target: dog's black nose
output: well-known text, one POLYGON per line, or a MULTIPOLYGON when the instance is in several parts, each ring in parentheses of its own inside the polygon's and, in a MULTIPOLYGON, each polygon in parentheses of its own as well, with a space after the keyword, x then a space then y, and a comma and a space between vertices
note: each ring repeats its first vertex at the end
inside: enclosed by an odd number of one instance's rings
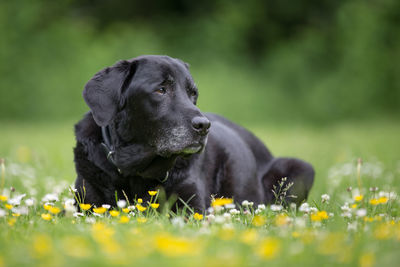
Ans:
POLYGON ((194 129, 202 135, 206 135, 207 134, 209 129, 211 125, 210 121, 205 117, 203 116, 197 116, 192 119, 192 125, 194 129))

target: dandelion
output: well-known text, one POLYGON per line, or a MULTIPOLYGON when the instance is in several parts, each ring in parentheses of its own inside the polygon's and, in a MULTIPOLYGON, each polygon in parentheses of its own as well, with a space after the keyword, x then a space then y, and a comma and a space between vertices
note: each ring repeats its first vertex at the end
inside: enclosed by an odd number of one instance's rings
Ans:
POLYGON ((44 220, 48 221, 52 219, 52 218, 51 214, 47 213, 45 214, 41 214, 41 218, 44 220))
POLYGON ((175 237, 168 234, 163 234, 161 235, 156 237, 156 248, 163 254, 167 256, 173 257, 177 257, 183 255, 192 255, 192 254, 197 252, 198 250, 198 244, 185 238, 175 237))
POLYGON ((81 203, 79 205, 82 210, 86 211, 90 209, 91 208, 91 204, 87 204, 81 203))
POLYGON ((0 201, 4 202, 8 200, 8 197, 3 195, 0 195, 0 201))
POLYGON ((5 207, 9 210, 11 210, 13 207, 13 205, 7 204, 5 204, 5 207))
POLYGON ((318 212, 311 214, 311 221, 316 222, 321 222, 323 220, 327 220, 329 217, 328 213, 325 211, 318 211, 318 212))
POLYGON ((55 215, 61 212, 61 209, 57 207, 51 207, 49 210, 49 212, 55 215))
POLYGON ((137 200, 137 204, 138 202, 139 204, 143 203, 143 202, 142 198, 138 198, 137 200))
POLYGON ((370 267, 374 266, 375 262, 375 258, 374 254, 370 253, 365 253, 360 257, 359 262, 360 267, 370 267))
POLYGON ((137 207, 138 211, 143 212, 148 208, 141 206, 143 205, 137 204, 136 205, 136 209, 137 207))
POLYGON ((113 217, 117 217, 118 216, 120 212, 116 210, 113 210, 109 211, 109 214, 113 217))
POLYGON ((275 220, 275 224, 278 226, 283 226, 289 223, 289 217, 285 214, 280 214, 276 216, 275 220))
POLYGON ((378 199, 372 198, 374 199, 370 199, 369 203, 372 205, 376 205, 380 204, 378 199))
POLYGON ((157 191, 148 191, 148 194, 151 196, 155 196, 157 193, 157 191))
POLYGON ((158 208, 160 204, 158 203, 151 203, 150 205, 153 209, 157 209, 158 208))
POLYGON ((147 219, 142 217, 138 217, 140 218, 137 218, 137 222, 140 223, 146 223, 147 221, 147 219))
POLYGON ((256 242, 257 238, 258 235, 256 230, 252 229, 247 229, 249 230, 245 230, 240 236, 240 241, 246 244, 254 244, 256 242))
POLYGON ((352 204, 351 207, 352 209, 356 209, 358 205, 356 204, 352 204))
POLYGON ((233 203, 233 199, 229 198, 217 198, 212 200, 211 206, 215 208, 216 207, 223 206, 228 204, 232 204, 233 203))
POLYGON ((98 207, 100 208, 93 208, 93 212, 97 214, 102 214, 106 212, 107 210, 107 209, 103 207, 98 207))
POLYGON ((196 212, 193 216, 194 219, 197 220, 202 220, 203 219, 203 215, 196 212))
POLYGON ((124 208, 121 210, 125 213, 129 213, 130 211, 130 209, 128 208, 124 208))
POLYGON ((68 236, 62 240, 62 244, 63 250, 67 255, 76 258, 87 258, 91 256, 92 252, 90 248, 90 245, 86 239, 80 236, 68 236))
POLYGON ((41 257, 43 257, 51 254, 53 246, 52 244, 52 240, 46 235, 41 235, 43 234, 39 235, 36 235, 33 239, 33 246, 34 255, 41 257))
POLYGON ((389 200, 388 197, 384 196, 380 197, 378 200, 379 204, 386 204, 388 201, 389 200))
POLYGON ((275 258, 280 251, 281 245, 279 240, 271 237, 266 239, 261 242, 260 246, 256 248, 256 252, 260 257, 268 260, 271 259, 275 258))
POLYGON ((118 207, 122 209, 123 207, 124 209, 127 203, 125 200, 118 200, 117 205, 118 207))
POLYGON ((119 223, 124 224, 128 223, 130 221, 129 216, 128 218, 125 214, 123 217, 122 215, 119 221, 119 223))
POLYGON ((16 218, 12 218, 7 221, 7 222, 9 226, 12 226, 16 223, 17 219, 16 218))
POLYGON ((258 227, 262 226, 266 224, 266 218, 263 216, 257 215, 253 217, 252 223, 253 225, 258 227))
POLYGON ((364 196, 362 195, 356 195, 355 197, 354 195, 354 200, 357 202, 361 202, 363 200, 364 196))

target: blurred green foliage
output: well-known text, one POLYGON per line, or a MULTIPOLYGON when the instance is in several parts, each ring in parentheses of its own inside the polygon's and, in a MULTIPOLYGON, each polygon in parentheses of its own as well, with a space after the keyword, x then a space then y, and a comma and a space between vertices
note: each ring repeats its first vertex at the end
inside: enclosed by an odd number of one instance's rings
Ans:
POLYGON ((199 103, 202 110, 219 113, 241 122, 284 121, 312 122, 318 124, 347 119, 363 119, 389 117, 397 117, 400 112, 400 1, 396 0, 347 0, 305 0, 301 1, 277 0, 252 0, 246 1, 210 0, 194 2, 186 0, 114 1, 73 0, 63 1, 37 0, 21 0, 9 1, 1 0, 0 5, 0 120, 41 120, 78 119, 87 109, 80 94, 84 84, 100 69, 117 61, 145 54, 165 54, 182 59, 191 64, 191 71, 200 89, 199 103))

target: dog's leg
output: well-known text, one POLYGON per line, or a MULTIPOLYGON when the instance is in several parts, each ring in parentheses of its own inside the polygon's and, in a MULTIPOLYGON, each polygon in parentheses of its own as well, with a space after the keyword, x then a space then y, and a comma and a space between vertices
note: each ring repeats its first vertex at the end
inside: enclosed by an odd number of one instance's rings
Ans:
POLYGON ((263 178, 263 184, 265 189, 266 201, 268 203, 275 203, 276 198, 273 192, 275 184, 276 189, 276 193, 281 192, 289 183, 293 183, 293 184, 286 193, 284 199, 286 203, 295 203, 298 205, 302 203, 306 199, 313 184, 314 176, 314 169, 310 164, 295 158, 275 158, 270 162, 270 167, 263 178), (286 176, 286 180, 281 189, 279 184, 286 176))

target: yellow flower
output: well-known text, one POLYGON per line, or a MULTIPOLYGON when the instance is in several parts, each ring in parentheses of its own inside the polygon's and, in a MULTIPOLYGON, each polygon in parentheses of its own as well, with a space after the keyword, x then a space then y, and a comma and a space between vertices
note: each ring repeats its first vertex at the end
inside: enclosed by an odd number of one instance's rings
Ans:
POLYGON ((235 234, 235 230, 231 228, 223 228, 219 230, 217 234, 218 237, 223 240, 230 240, 234 238, 235 234))
POLYGON ((120 212, 116 210, 113 210, 109 211, 109 212, 112 217, 117 217, 118 216, 120 212))
POLYGON ((137 204, 136 203, 136 208, 141 212, 145 211, 147 208, 142 206, 143 205, 137 204))
POLYGON ((129 208, 124 208, 121 210, 125 213, 129 213, 130 212, 129 208))
POLYGON ((123 217, 122 215, 119 221, 119 223, 124 224, 129 222, 130 221, 129 217, 128 217, 124 215, 123 217))
POLYGON ((391 229, 390 224, 381 223, 381 224, 377 226, 374 230, 373 234, 376 239, 381 240, 386 240, 392 237, 391 229))
POLYGON ((19 217, 21 215, 18 213, 13 213, 12 216, 15 217, 19 217))
POLYGON ((155 196, 157 193, 157 191, 148 191, 148 194, 151 196, 155 196))
POLYGON ((163 254, 167 256, 174 257, 178 257, 184 255, 192 255, 192 254, 197 252, 198 251, 198 247, 196 243, 187 239, 179 237, 175 237, 168 234, 163 234, 157 237, 156 238, 156 248, 163 254))
POLYGON ((69 256, 76 258, 87 258, 91 256, 92 254, 92 250, 90 244, 86 238, 79 236, 66 236, 62 241, 63 252, 69 256))
POLYGON ((10 219, 9 219, 7 223, 8 223, 9 226, 12 226, 16 223, 17 219, 16 218, 12 218, 10 219))
POLYGON ((374 254, 370 253, 365 253, 360 257, 359 262, 359 266, 362 267, 373 267, 375 263, 375 258, 374 254))
POLYGON ((150 205, 153 209, 157 209, 158 208, 160 204, 158 203, 151 203, 150 205))
POLYGON ((280 214, 276 216, 275 220, 275 224, 278 226, 282 226, 288 224, 289 222, 288 216, 285 214, 280 214))
POLYGON ((13 208, 13 205, 9 204, 5 204, 5 207, 10 210, 13 208))
POLYGON ((41 214, 41 218, 47 221, 51 220, 52 216, 48 213, 46 214, 41 214))
POLYGON ((352 209, 356 209, 357 208, 357 204, 352 204, 351 207, 352 209))
POLYGON ((93 212, 97 213, 98 214, 102 214, 106 212, 107 210, 107 209, 103 207, 99 207, 97 208, 93 208, 93 212))
POLYGON ((280 251, 281 245, 279 240, 275 238, 267 238, 261 242, 260 246, 256 248, 256 253, 262 258, 267 259, 271 259, 275 258, 280 251))
POLYGON ((51 255, 53 246, 52 244, 52 240, 49 237, 49 236, 41 234, 42 235, 36 235, 33 239, 33 246, 32 244, 33 251, 34 253, 32 254, 36 257, 43 257, 49 255, 51 255))
POLYGON ((48 210, 46 211, 50 210, 51 207, 52 209, 52 205, 46 204, 43 205, 43 206, 45 210, 48 210))
POLYGON ((293 232, 292 233, 292 237, 297 238, 299 238, 301 236, 299 232, 295 231, 293 232))
POLYGON ((203 215, 196 212, 193 216, 194 219, 197 220, 202 220, 203 219, 203 215))
POLYGON ((3 201, 4 202, 8 200, 8 197, 3 195, 0 195, 0 201, 3 201))
POLYGON ((79 205, 82 210, 86 211, 90 209, 91 208, 91 204, 87 204, 81 203, 79 205))
POLYGON ((240 236, 240 241, 246 244, 254 244, 256 242, 257 238, 258 235, 256 230, 254 229, 246 229, 240 236))
POLYGON ((354 199, 356 202, 361 202, 363 199, 363 195, 357 195, 359 196, 355 196, 354 199))
POLYGON ((61 211, 58 207, 51 207, 49 210, 49 212, 56 215, 57 214, 61 211))
POLYGON ((138 198, 137 202, 141 204, 142 202, 143 204, 143 200, 140 198, 138 198))
POLYGON ((137 222, 140 223, 146 223, 147 221, 147 219, 142 217, 138 217, 140 218, 137 218, 137 222))
POLYGON ((318 211, 318 212, 311 214, 311 221, 317 222, 321 222, 320 221, 328 219, 329 217, 326 211, 318 211))
POLYGON ((256 215, 255 215, 252 221, 252 224, 255 226, 259 227, 265 225, 266 221, 266 218, 264 216, 256 215))
POLYGON ((232 204, 233 203, 233 199, 229 198, 215 198, 217 199, 213 199, 211 205, 213 207, 219 206, 223 206, 228 204, 232 204))
POLYGON ((372 222, 375 220, 373 218, 369 217, 364 217, 364 221, 367 222, 372 222))
POLYGON ((386 197, 380 197, 378 200, 380 204, 386 204, 387 203, 389 199, 386 197))
POLYGON ((372 198, 374 199, 372 199, 368 202, 372 205, 376 205, 380 204, 378 199, 372 198))

